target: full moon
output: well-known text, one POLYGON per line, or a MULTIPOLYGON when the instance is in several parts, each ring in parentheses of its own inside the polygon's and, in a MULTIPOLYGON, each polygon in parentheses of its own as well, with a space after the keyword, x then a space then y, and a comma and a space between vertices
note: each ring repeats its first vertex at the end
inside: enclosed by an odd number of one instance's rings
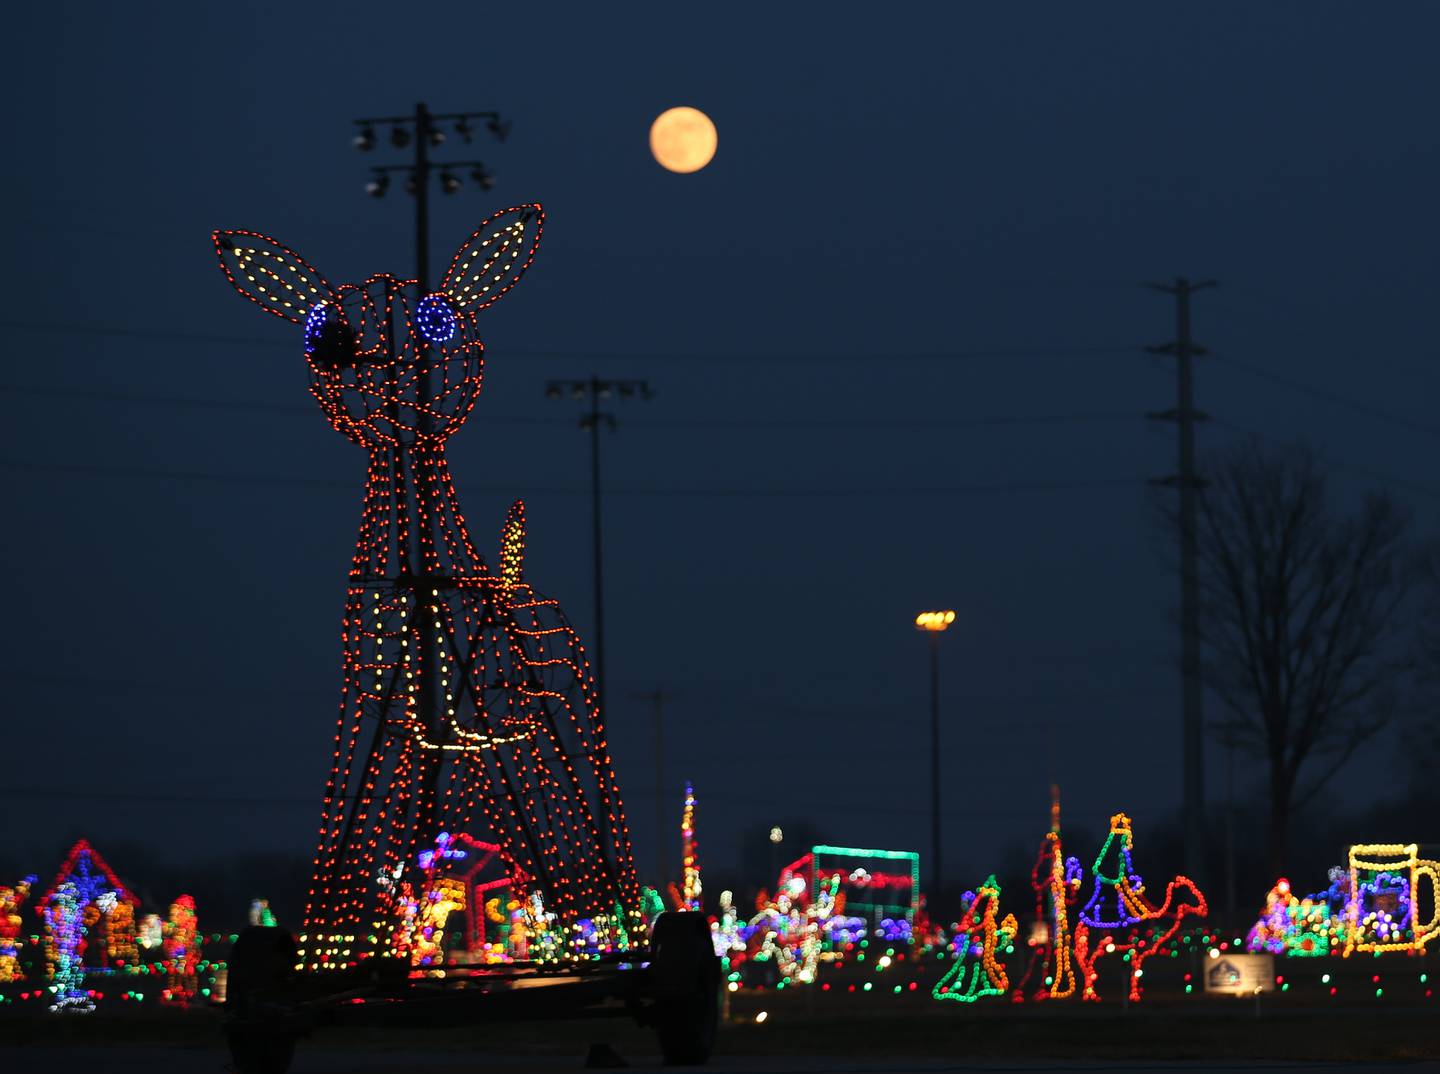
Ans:
POLYGON ((713 159, 718 143, 716 127, 707 115, 695 108, 682 106, 668 109, 656 118, 650 130, 650 146, 657 163, 672 172, 689 173, 702 169, 713 159))

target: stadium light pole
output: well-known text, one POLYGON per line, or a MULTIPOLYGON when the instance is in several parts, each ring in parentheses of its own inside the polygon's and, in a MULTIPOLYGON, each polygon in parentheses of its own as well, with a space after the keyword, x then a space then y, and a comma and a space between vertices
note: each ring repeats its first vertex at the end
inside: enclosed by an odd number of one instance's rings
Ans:
POLYGON ((609 400, 617 395, 622 399, 637 398, 648 401, 655 394, 645 380, 603 379, 593 375, 587 380, 552 380, 547 383, 545 394, 550 399, 568 398, 588 402, 589 406, 580 416, 579 427, 590 432, 591 470, 595 657, 594 662, 597 702, 602 718, 608 715, 605 705, 605 638, 604 634, 600 443, 599 432, 602 424, 613 431, 616 427, 615 415, 600 410, 601 400, 609 400))
POLYGON ((940 756, 939 683, 939 636, 955 621, 955 612, 951 610, 921 612, 915 619, 915 628, 928 636, 930 649, 931 791, 932 862, 931 871, 931 888, 933 894, 938 894, 941 886, 941 870, 940 756))

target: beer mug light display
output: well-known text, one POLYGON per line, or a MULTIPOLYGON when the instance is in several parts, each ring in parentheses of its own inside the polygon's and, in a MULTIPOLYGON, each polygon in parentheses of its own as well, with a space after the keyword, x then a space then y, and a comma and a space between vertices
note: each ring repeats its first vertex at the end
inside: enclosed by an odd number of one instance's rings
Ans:
POLYGON ((1353 952, 1413 951, 1423 953, 1427 943, 1435 937, 1440 925, 1440 863, 1419 858, 1417 844, 1356 844, 1349 851, 1350 892, 1346 907, 1345 956, 1353 952), (1430 880, 1429 919, 1423 922, 1419 919, 1418 892, 1422 876, 1430 880))

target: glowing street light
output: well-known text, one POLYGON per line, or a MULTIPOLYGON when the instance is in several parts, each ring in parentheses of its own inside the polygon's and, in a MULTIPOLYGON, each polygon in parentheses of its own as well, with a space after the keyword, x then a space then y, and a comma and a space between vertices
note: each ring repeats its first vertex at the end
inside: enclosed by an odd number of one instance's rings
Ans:
POLYGON ((930 886, 933 894, 939 894, 941 885, 940 747, 939 696, 939 637, 955 621, 956 613, 952 610, 930 610, 919 613, 914 620, 916 629, 927 634, 930 640, 931 734, 932 820, 932 860, 930 886))
POLYGON ((779 877, 779 849, 784 836, 782 829, 778 826, 772 826, 769 833, 771 873, 775 876, 778 891, 779 877))
POLYGON ((943 632, 954 622, 956 614, 952 609, 944 611, 928 611, 922 612, 916 616, 915 623, 917 629, 932 632, 943 632))

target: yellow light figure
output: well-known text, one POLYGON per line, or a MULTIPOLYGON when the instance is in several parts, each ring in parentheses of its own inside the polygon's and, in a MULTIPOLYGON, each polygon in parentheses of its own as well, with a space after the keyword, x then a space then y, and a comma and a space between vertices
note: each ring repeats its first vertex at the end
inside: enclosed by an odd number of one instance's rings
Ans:
POLYGON ((24 976, 20 968, 17 951, 18 942, 23 930, 23 919, 19 911, 29 894, 32 880, 28 878, 13 887, 0 886, 0 983, 11 983, 23 980, 24 976))
POLYGON ((138 963, 139 956, 136 940, 136 927, 133 905, 122 899, 117 899, 105 915, 106 958, 112 966, 119 967, 132 966, 138 963))
POLYGON ((1058 786, 1052 789, 1052 827, 1046 838, 1050 853, 1050 874, 1048 881, 1052 910, 1051 956, 1053 968, 1051 985, 1036 996, 1037 1000, 1070 998, 1075 993, 1076 983, 1072 961, 1069 906, 1078 893, 1081 880, 1078 869, 1068 870, 1060 835, 1060 807, 1058 786))
POLYGON ((460 878, 440 877, 432 880, 422 895, 413 924, 414 930, 410 946, 411 966, 440 965, 444 955, 443 944, 445 927, 451 912, 465 909, 468 903, 465 882, 460 878))
POLYGON ((1351 847, 1349 853, 1350 892, 1346 905, 1345 958, 1355 951, 1369 952, 1412 951, 1422 953, 1440 929, 1440 863, 1419 858, 1417 843, 1405 844, 1358 844, 1351 847), (1363 905, 1365 888, 1374 886, 1382 874, 1405 881, 1412 917, 1410 939, 1389 939, 1391 934, 1402 936, 1400 927, 1391 928, 1388 914, 1378 910, 1366 911, 1363 905), (1431 885, 1432 916, 1423 926, 1412 918, 1418 907, 1417 890, 1421 878, 1428 878, 1431 885), (1375 874, 1376 881, 1360 878, 1361 871, 1375 874))

